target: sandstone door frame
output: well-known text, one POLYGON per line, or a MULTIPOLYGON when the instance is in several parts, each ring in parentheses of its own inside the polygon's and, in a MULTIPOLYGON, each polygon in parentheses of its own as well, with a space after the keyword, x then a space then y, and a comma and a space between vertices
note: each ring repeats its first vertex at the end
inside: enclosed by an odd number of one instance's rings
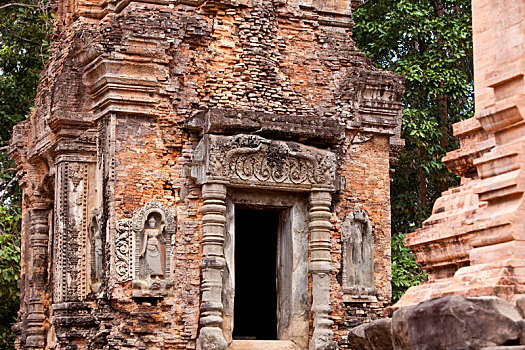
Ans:
POLYGON ((233 323, 234 317, 235 273, 235 263, 234 254, 236 249, 235 240, 236 235, 241 233, 236 231, 235 224, 236 209, 240 206, 259 209, 279 209, 279 224, 277 235, 277 310, 277 340, 291 340, 302 348, 307 348, 309 331, 309 303, 308 278, 308 223, 307 198, 303 195, 270 191, 245 191, 241 189, 229 188, 226 200, 226 219, 224 252, 226 263, 223 275, 223 302, 224 312, 223 329, 225 337, 229 344, 232 340, 233 323))
POLYGON ((229 329, 228 321, 225 322, 224 288, 223 277, 228 264, 225 254, 225 236, 227 221, 227 197, 228 189, 255 189, 268 192, 283 191, 306 194, 309 208, 308 217, 309 251, 308 272, 312 282, 310 311, 313 317, 313 334, 309 342, 309 349, 336 349, 333 339, 330 300, 330 279, 332 268, 330 253, 331 210, 332 194, 335 190, 336 157, 332 152, 293 142, 270 140, 256 135, 244 135, 226 136, 205 134, 195 150, 191 173, 198 185, 202 185, 203 213, 202 259, 201 264, 202 271, 201 288, 202 295, 200 309, 200 331, 197 341, 197 349, 228 349, 230 336, 224 336, 224 331, 229 329))

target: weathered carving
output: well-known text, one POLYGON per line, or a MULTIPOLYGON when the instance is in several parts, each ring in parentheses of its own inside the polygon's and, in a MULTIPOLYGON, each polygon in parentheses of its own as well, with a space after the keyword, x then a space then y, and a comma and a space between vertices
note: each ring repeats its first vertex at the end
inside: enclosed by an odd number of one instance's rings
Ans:
POLYGON ((197 350, 225 350, 228 346, 222 330, 223 320, 224 305, 222 301, 222 281, 224 269, 226 265, 226 261, 224 257, 224 227, 226 220, 225 213, 226 209, 225 200, 227 191, 225 186, 221 184, 205 184, 202 191, 203 203, 202 211, 204 215, 202 219, 203 227, 202 250, 202 278, 201 283, 202 297, 200 321, 201 327, 197 343, 197 350))
POLYGON ((115 254, 116 260, 115 264, 117 277, 117 281, 121 283, 130 280, 133 274, 132 265, 133 239, 131 232, 132 232, 132 220, 128 219, 118 220, 116 224, 116 231, 115 254))
POLYGON ((160 297, 165 296, 168 288, 173 284, 169 279, 170 261, 172 242, 172 236, 175 232, 175 219, 163 205, 154 198, 143 207, 136 216, 133 222, 133 229, 135 233, 136 251, 134 259, 134 269, 133 296, 140 297, 160 297))
POLYGON ((375 292, 374 279, 374 249, 373 251, 374 240, 372 234, 372 225, 365 211, 357 207, 352 213, 348 214, 341 227, 342 259, 342 279, 343 289, 347 301, 353 301, 350 299, 366 299, 373 296, 375 292))
POLYGON ((60 196, 57 205, 57 237, 56 254, 60 263, 55 265, 56 273, 59 278, 55 284, 57 300, 62 301, 74 301, 84 299, 91 289, 88 285, 88 278, 91 274, 87 267, 88 246, 88 231, 89 217, 88 213, 89 173, 90 162, 61 162, 59 166, 59 176, 60 196))
POLYGON ((47 247, 49 236, 49 225, 48 220, 49 214, 49 210, 34 209, 31 211, 30 232, 30 240, 32 248, 33 260, 31 277, 29 279, 29 287, 31 292, 28 305, 27 330, 26 346, 33 348, 44 348, 45 342, 45 329, 43 326, 45 319, 45 311, 46 307, 43 301, 44 295, 44 287, 46 283, 45 272, 48 256, 47 251, 47 247))
POLYGON ((337 167, 336 156, 332 152, 326 151, 292 142, 270 140, 254 135, 221 136, 217 135, 206 135, 196 149, 192 174, 200 184, 213 180, 225 180, 233 184, 248 186, 270 186, 274 188, 307 189, 314 187, 324 187, 333 188, 335 180, 335 171, 337 167))
POLYGON ((159 215, 154 215, 157 213, 151 213, 148 217, 141 239, 141 245, 139 257, 139 270, 141 278, 154 279, 159 280, 165 276, 166 247, 165 232, 164 230, 165 224, 161 222, 159 215))
POLYGON ((94 209, 91 215, 91 218, 88 229, 89 233, 91 272, 91 290, 96 293, 99 291, 103 276, 104 271, 103 262, 103 255, 104 253, 102 235, 102 212, 98 209, 94 209))
POLYGON ((320 191, 312 191, 309 196, 310 209, 309 213, 310 245, 310 266, 309 270, 312 277, 312 304, 311 309, 313 316, 313 323, 314 329, 309 345, 309 349, 316 350, 334 350, 338 348, 333 339, 333 333, 332 329, 333 321, 330 316, 332 309, 330 305, 330 275, 332 268, 330 253, 331 249, 330 244, 330 231, 331 227, 330 218, 331 216, 330 207, 332 199, 330 192, 320 191))
POLYGON ((337 144, 344 139, 344 131, 345 127, 338 120, 327 118, 319 118, 316 116, 292 115, 285 115, 272 113, 233 109, 221 109, 211 108, 204 111, 200 111, 195 114, 185 122, 185 128, 199 131, 200 135, 209 134, 249 134, 256 133, 256 135, 271 139, 291 140, 292 141, 300 140, 312 144, 337 144))

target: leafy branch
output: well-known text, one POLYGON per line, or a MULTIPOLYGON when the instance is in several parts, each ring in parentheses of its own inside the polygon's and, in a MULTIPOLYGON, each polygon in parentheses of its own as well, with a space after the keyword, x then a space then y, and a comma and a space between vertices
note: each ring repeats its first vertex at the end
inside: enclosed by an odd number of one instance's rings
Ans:
POLYGON ((35 4, 19 3, 9 3, 0 6, 0 10, 4 9, 4 8, 16 6, 19 7, 32 8, 36 8, 39 6, 35 4))

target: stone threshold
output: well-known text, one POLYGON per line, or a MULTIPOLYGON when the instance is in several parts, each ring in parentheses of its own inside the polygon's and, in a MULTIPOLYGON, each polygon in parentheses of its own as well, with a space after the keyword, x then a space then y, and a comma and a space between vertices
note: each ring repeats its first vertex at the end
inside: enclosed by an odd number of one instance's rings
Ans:
POLYGON ((301 350, 292 341, 282 340, 233 340, 229 347, 229 350, 301 350))

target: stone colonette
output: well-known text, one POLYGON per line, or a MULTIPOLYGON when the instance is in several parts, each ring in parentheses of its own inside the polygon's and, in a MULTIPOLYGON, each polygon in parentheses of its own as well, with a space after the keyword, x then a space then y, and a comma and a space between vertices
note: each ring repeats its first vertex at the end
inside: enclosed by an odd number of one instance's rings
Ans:
MULTIPOLYGON (((237 237, 252 233, 234 229, 239 209, 270 211, 278 216, 276 289, 276 336, 271 345, 283 349, 344 349, 347 328, 379 316, 390 301, 390 163, 403 143, 399 137, 402 87, 402 78, 375 68, 355 47, 351 39, 352 1, 188 0, 61 0, 54 2, 55 18, 51 59, 41 77, 34 114, 15 128, 10 153, 17 163, 23 194, 21 310, 17 327, 17 349, 241 349, 248 341, 253 348, 269 349, 266 341, 234 339, 235 292, 241 282, 235 280, 237 237)), ((253 320, 257 320, 259 299, 253 300, 253 320)), ((260 242, 254 240, 245 250, 257 250, 260 242)), ((258 265, 258 261, 243 261, 244 266, 258 265)))
POLYGON ((422 228, 407 236, 405 244, 414 251, 416 259, 429 274, 429 281, 410 289, 396 305, 397 307, 412 304, 435 297, 455 294, 465 296, 497 296, 513 301, 525 293, 525 199, 524 195, 525 175, 525 104, 525 0, 474 0, 472 4, 473 18, 476 117, 454 124, 454 135, 460 138, 461 148, 447 154, 443 160, 449 169, 461 176, 461 185, 444 192, 434 205, 432 216, 424 222, 422 228))

